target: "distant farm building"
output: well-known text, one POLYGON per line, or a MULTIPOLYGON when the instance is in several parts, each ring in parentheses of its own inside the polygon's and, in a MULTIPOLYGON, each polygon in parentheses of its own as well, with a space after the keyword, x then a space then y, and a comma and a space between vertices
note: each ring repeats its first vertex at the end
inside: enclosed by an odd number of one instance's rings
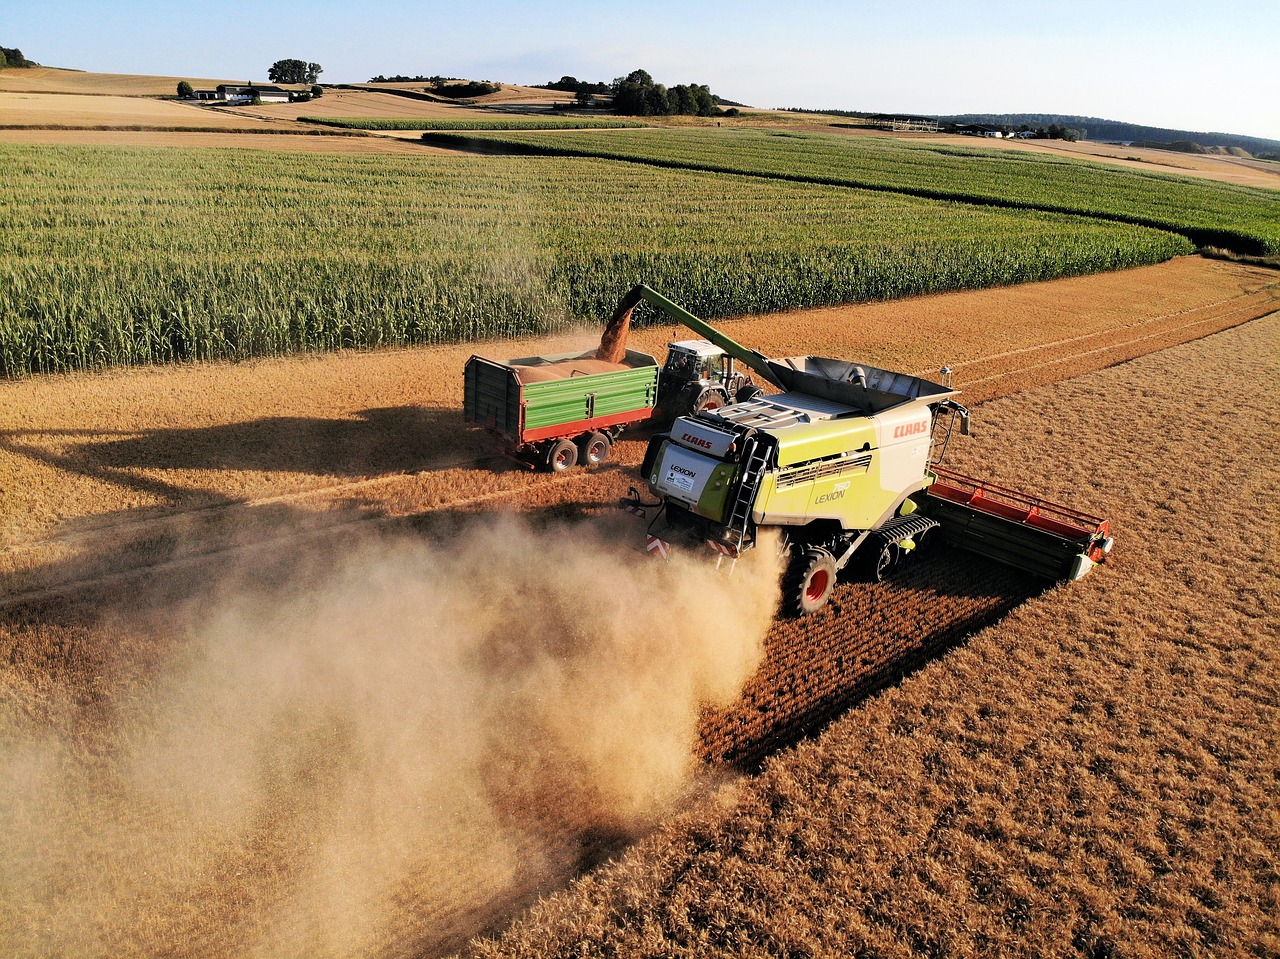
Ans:
POLYGON ((997 138, 1002 138, 1006 135, 1002 129, 998 127, 982 124, 962 124, 955 126, 954 132, 959 134, 997 138))
POLYGON ((231 102, 239 102, 252 101, 256 95, 263 103, 287 103, 292 99, 293 93, 275 85, 234 85, 222 84, 217 87, 217 91, 222 94, 221 98, 231 102))
POLYGON ((191 98, 203 102, 216 102, 232 104, 245 104, 253 102, 256 97, 261 103, 287 103, 310 98, 309 87, 297 90, 290 90, 276 85, 247 83, 249 84, 220 84, 213 90, 195 90, 191 98))

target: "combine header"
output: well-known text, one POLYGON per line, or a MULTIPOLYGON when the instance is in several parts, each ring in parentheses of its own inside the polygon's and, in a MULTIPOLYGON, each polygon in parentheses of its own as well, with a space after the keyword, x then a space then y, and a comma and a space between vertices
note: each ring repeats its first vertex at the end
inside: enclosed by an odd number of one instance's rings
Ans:
POLYGON ((647 287, 638 286, 620 303, 619 314, 628 314, 642 298, 695 331, 727 356, 739 360, 780 391, 777 395, 747 394, 738 401, 677 416, 670 430, 650 438, 641 473, 656 501, 645 504, 636 491, 623 505, 650 518, 649 551, 666 556, 672 545, 713 550, 720 560, 733 559, 755 545, 761 528, 782 528, 791 555, 784 583, 784 602, 794 613, 813 613, 827 602, 840 572, 857 565, 871 579, 880 580, 936 538, 1052 580, 1079 578, 1107 556, 1113 543, 1105 520, 955 473, 938 466, 958 421, 962 435, 969 432, 969 414, 950 385, 850 361, 811 356, 771 359, 740 345, 647 287))
POLYGON ((927 489, 926 512, 938 520, 943 539, 981 555, 1007 563, 1052 580, 1078 580, 1096 564, 1103 562, 1112 545, 1109 521, 934 465, 931 470, 937 478, 927 489))

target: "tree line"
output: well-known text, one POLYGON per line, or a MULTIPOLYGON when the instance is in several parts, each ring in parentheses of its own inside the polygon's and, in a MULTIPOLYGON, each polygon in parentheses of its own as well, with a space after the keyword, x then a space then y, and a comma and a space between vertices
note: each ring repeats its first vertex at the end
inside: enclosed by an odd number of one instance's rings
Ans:
POLYGON ((592 104, 597 96, 611 97, 613 113, 621 115, 636 116, 691 115, 700 116, 736 115, 736 110, 724 111, 720 109, 721 100, 705 84, 679 84, 669 88, 655 81, 647 71, 638 69, 609 83, 582 81, 567 75, 558 80, 538 85, 542 88, 574 93, 579 103, 584 106, 592 104))
POLYGON ((18 48, 10 48, 0 47, 0 68, 11 67, 31 67, 39 65, 32 61, 28 60, 18 48))

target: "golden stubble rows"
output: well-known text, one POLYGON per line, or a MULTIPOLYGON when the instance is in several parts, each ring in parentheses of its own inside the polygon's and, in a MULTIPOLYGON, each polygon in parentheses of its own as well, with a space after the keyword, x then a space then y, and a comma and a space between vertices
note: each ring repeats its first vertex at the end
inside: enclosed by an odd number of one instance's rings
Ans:
MULTIPOLYGON (((1225 836, 1259 831, 1260 731, 1276 672, 1256 634, 1275 598, 1274 547, 1231 525, 1244 502, 1258 500, 1259 446, 1228 432, 1213 467, 1187 473, 1192 447, 1226 415, 1276 431, 1263 400, 1276 321, 1246 322, 1274 306, 1270 273, 1189 259, 1132 274, 724 324, 732 336, 774 355, 814 351, 927 370, 941 346, 958 369, 982 372, 986 402, 954 465, 1111 515, 1122 543, 1115 563, 1074 588, 1049 592, 992 566, 924 566, 888 588, 846 583, 819 617, 763 628, 760 584, 739 577, 729 586, 622 560, 612 550, 634 531, 596 518, 632 481, 641 441, 620 444, 620 467, 553 477, 506 468, 485 436, 458 428, 462 349, 347 355, 23 381, 2 388, 27 402, 6 423, 7 589, 0 635, 9 766, 21 779, 23 841, 7 897, 15 953, 63 946, 111 951, 440 954, 586 872, 586 881, 545 903, 489 952, 736 952, 766 940, 812 951, 979 951, 980 942, 1040 955, 1075 942, 1203 946, 1206 928, 1228 945, 1257 930, 1267 856, 1253 840, 1227 849, 1225 836), (1238 322, 1240 331, 1072 380, 1059 380, 1238 322), (1187 369, 1240 391, 1186 392, 1187 369), (592 869, 667 818, 669 824, 604 869, 592 869), (1043 343, 1060 343, 1071 363, 1044 364, 1043 343), (902 686, 850 713, 851 706, 918 669, 902 686), (1203 512, 1208 487, 1230 488, 1203 512), (459 774, 441 779, 433 754, 459 774)), ((583 341, 485 345, 498 356, 591 345, 583 341)), ((671 329, 638 333, 638 347, 660 355, 671 329)))

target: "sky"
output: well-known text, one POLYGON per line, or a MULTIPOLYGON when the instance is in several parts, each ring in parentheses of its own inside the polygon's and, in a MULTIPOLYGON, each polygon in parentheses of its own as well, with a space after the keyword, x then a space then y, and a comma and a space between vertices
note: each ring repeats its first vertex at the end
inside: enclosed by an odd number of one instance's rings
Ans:
POLYGON ((856 0, 707 2, 660 0, 624 4, 555 0, 534 4, 495 0, 469 5, 386 0, 201 4, 148 0, 0 0, 0 42, 45 65, 105 72, 264 81, 270 64, 286 57, 321 63, 325 83, 364 82, 376 75, 441 75, 518 84, 544 83, 568 75, 595 82, 646 69, 660 84, 705 83, 721 97, 764 108, 795 107, 934 115, 1025 112, 1090 116, 1190 131, 1224 132, 1280 139, 1280 0, 969 0, 856 0))

